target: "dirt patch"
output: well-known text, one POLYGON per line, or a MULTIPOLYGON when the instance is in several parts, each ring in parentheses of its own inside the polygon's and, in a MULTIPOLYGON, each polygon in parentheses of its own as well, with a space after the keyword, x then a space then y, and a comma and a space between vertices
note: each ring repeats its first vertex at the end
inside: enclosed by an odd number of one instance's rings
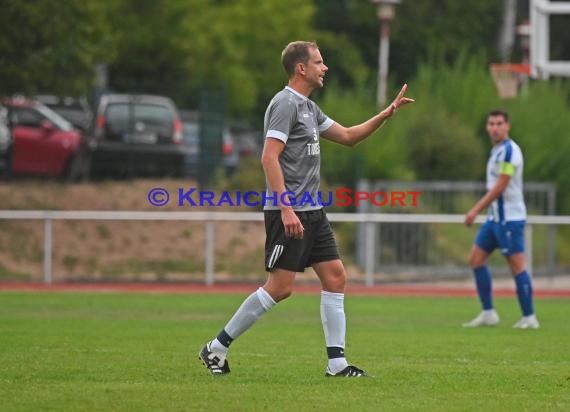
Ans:
MULTIPOLYGON (((99 279, 176 280, 197 278, 203 279, 205 263, 205 225, 201 222, 169 221, 53 221, 53 271, 55 280, 88 279, 99 279)), ((151 205, 148 200, 148 194, 151 189, 158 187, 164 188, 174 197, 180 188, 187 190, 196 187, 196 182, 189 180, 136 180, 124 182, 109 182, 82 184, 63 184, 55 182, 17 182, 0 184, 0 210, 77 210, 178 211, 221 211, 225 208, 205 206, 197 207, 186 205, 180 208, 174 199, 167 205, 159 208, 151 205)), ((215 228, 215 248, 216 272, 222 276, 226 273, 245 278, 263 276, 263 259, 264 231, 262 222, 217 222, 215 228)), ((0 273, 5 277, 40 279, 43 273, 43 221, 30 221, 0 220, 0 273)), ((252 211, 257 209, 242 207, 226 207, 225 210, 240 211, 252 211)))
MULTIPOLYGON (((176 281, 204 281, 205 263, 205 225, 201 222, 177 221, 68 221, 53 221, 53 280, 58 281, 108 280, 113 281, 153 281, 157 280, 176 281)), ((232 206, 215 207, 209 206, 177 206, 178 189, 189 190, 198 186, 194 180, 161 179, 139 180, 67 184, 50 181, 18 181, 0 183, 0 210, 27 210, 168 211, 260 211, 260 207, 232 206), (148 199, 149 190, 159 187, 165 189, 171 196, 169 203, 162 207, 151 206, 148 199)), ((215 222, 215 281, 258 281, 265 278, 264 263, 264 250, 265 234, 262 222, 215 222)), ((41 280, 43 276, 43 250, 44 234, 43 221, 0 220, 0 279, 41 280)), ((357 267, 347 264, 347 270, 350 279, 361 281, 364 275, 357 267)), ((317 279, 313 271, 309 268, 305 273, 297 275, 298 282, 317 279)), ((344 245, 341 233, 337 231, 336 236, 342 250, 344 245)), ((258 183, 245 186, 257 187, 258 183)))

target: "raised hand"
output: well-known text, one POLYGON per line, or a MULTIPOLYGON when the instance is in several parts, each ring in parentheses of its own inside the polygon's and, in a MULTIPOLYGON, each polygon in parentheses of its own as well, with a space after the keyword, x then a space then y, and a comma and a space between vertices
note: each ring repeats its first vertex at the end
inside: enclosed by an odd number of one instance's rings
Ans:
POLYGON ((400 107, 407 104, 415 102, 415 99, 406 97, 404 96, 406 91, 407 91, 407 84, 404 84, 403 86, 396 97, 387 109, 385 109, 389 111, 389 115, 391 115, 400 107))

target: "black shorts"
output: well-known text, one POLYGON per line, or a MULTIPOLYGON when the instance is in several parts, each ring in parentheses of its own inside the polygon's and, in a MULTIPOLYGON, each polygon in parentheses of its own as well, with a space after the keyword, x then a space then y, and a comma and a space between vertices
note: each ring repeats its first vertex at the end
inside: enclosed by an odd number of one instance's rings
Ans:
POLYGON ((265 264, 267 272, 277 268, 298 272, 304 272, 305 268, 315 263, 339 259, 340 257, 331 226, 323 209, 313 211, 295 212, 303 225, 304 229, 303 239, 297 239, 285 236, 280 210, 272 210, 264 211, 264 216, 266 233, 265 252, 265 264))

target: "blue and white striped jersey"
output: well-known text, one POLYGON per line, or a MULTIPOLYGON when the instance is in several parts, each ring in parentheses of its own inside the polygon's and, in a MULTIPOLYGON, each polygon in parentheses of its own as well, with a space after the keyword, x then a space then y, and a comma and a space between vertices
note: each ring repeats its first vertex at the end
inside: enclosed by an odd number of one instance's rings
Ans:
POLYGON ((488 191, 495 186, 500 174, 506 174, 510 176, 509 182, 505 190, 489 207, 489 215, 488 219, 496 222, 517 221, 526 220, 527 215, 523 192, 523 167, 524 163, 521 149, 512 139, 508 138, 502 142, 495 145, 491 151, 487 166, 487 181, 486 186, 488 191))

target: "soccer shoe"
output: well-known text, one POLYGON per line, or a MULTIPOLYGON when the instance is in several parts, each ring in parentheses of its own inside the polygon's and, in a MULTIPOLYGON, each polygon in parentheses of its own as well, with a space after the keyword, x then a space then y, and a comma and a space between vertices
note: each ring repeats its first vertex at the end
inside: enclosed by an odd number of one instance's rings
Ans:
POLYGON ((335 374, 330 371, 328 367, 327 368, 325 373, 325 377, 366 377, 368 376, 365 371, 362 370, 357 367, 350 365, 346 367, 346 368, 339 372, 335 374))
POLYGON ((210 348, 210 342, 208 342, 202 349, 199 354, 199 358, 202 362, 205 365, 212 375, 222 375, 230 373, 229 363, 225 358, 218 355, 212 352, 210 348))
POLYGON ((517 322, 513 325, 513 328, 520 329, 537 329, 541 326, 540 325, 535 315, 532 315, 528 316, 524 316, 517 322))
POLYGON ((498 314, 495 310, 483 310, 477 317, 472 320, 468 322, 463 324, 463 327, 471 328, 475 327, 486 326, 492 326, 497 325, 500 321, 498 314))

